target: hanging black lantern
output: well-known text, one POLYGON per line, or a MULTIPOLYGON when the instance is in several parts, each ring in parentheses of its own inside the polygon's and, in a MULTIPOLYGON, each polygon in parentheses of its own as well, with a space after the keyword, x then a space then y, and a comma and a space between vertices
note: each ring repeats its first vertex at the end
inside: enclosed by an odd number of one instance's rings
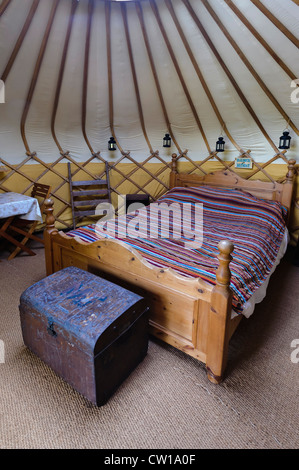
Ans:
POLYGON ((116 142, 114 138, 115 137, 111 137, 108 142, 108 149, 109 151, 113 151, 116 150, 116 142))
POLYGON ((223 137, 219 137, 217 142, 216 143, 216 152, 223 152, 224 150, 225 141, 224 141, 223 137))
POLYGON ((163 139, 163 147, 169 147, 167 148, 171 147, 171 139, 169 134, 167 133, 166 133, 163 139))
POLYGON ((288 149, 290 148, 290 144, 291 138, 288 131, 284 131, 282 136, 280 137, 279 144, 279 149, 288 149))

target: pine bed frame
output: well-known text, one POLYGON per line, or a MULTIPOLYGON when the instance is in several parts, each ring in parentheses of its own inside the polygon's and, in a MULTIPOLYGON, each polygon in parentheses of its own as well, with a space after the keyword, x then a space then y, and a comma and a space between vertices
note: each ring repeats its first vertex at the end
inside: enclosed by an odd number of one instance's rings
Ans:
MULTIPOLYGON (((105 239, 90 243, 84 243, 78 239, 69 237, 55 228, 55 218, 53 214, 53 201, 49 199, 45 202, 46 226, 44 233, 46 267, 47 275, 71 265, 99 274, 104 273, 140 292, 145 293, 150 303, 150 330, 153 335, 202 362, 206 365, 208 379, 216 385, 223 380, 227 359, 229 341, 241 320, 242 314, 231 318, 232 294, 230 287, 230 274, 229 264, 232 258, 233 244, 225 239, 219 243, 219 264, 216 275, 216 285, 214 286, 198 278, 194 279, 186 278, 177 274, 171 269, 162 269, 153 267, 136 251, 122 241, 105 239)), ((280 201, 290 211, 295 171, 295 160, 289 160, 285 183, 254 181, 245 180, 228 170, 211 173, 203 176, 177 173, 177 157, 172 155, 172 170, 170 176, 170 188, 178 186, 197 186, 204 185, 242 189, 258 197, 280 201)))

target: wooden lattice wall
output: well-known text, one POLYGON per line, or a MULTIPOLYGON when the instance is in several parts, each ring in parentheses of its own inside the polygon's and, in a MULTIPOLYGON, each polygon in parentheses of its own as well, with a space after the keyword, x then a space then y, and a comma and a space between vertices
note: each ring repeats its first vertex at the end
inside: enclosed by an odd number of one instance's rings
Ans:
MULTIPOLYGON (((0 159, 4 172, 0 173, 0 192, 15 191, 25 194, 30 194, 33 183, 38 181, 46 184, 50 184, 52 188, 51 196, 55 204, 55 215, 60 229, 70 229, 72 225, 68 175, 67 170, 67 162, 71 163, 73 180, 92 179, 105 176, 105 162, 99 153, 92 155, 86 162, 79 163, 67 152, 50 164, 45 163, 34 154, 29 155, 24 161, 17 165, 10 165, 5 159, 0 159)), ((143 193, 149 195, 151 200, 154 201, 169 189, 169 174, 171 170, 171 161, 160 157, 157 151, 148 157, 141 163, 134 160, 129 154, 125 154, 115 162, 110 162, 110 179, 112 194, 112 201, 117 210, 118 196, 130 193, 143 193)), ((178 157, 178 167, 180 172, 205 174, 209 172, 225 168, 238 174, 247 179, 260 179, 266 181, 278 181, 283 182, 287 171, 287 158, 284 151, 275 155, 267 163, 257 163, 251 156, 249 151, 242 155, 251 158, 253 165, 252 170, 235 170, 233 161, 226 161, 215 152, 204 159, 199 161, 193 161, 188 156, 188 152, 186 151, 178 157)), ((293 241, 297 239, 299 228, 299 180, 298 173, 294 192, 290 231, 293 241)))

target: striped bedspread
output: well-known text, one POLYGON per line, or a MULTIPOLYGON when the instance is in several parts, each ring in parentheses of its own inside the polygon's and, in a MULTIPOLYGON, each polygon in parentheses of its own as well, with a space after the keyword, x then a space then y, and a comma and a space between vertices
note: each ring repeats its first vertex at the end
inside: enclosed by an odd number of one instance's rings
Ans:
POLYGON ((67 232, 68 236, 76 236, 86 242, 92 242, 104 237, 121 239, 139 251, 148 262, 157 267, 170 267, 179 274, 188 277, 200 277, 211 284, 215 284, 218 261, 216 257, 219 252, 217 246, 222 239, 229 239, 234 243, 233 259, 230 264, 231 276, 231 288, 233 292, 233 311, 241 314, 245 303, 268 276, 278 253, 286 227, 285 219, 286 211, 279 202, 260 199, 240 190, 204 186, 186 188, 177 187, 169 191, 156 202, 134 213, 120 216, 102 226, 90 225, 67 232), (163 202, 176 209, 167 217, 156 218, 149 224, 150 214, 153 208, 157 209, 163 202), (190 211, 190 207, 202 207, 202 224, 194 209, 190 211), (198 239, 202 233, 201 246, 192 246, 192 240, 198 239), (179 239, 176 235, 183 225, 185 228, 179 239), (163 237, 169 228, 171 228, 168 238, 163 237))

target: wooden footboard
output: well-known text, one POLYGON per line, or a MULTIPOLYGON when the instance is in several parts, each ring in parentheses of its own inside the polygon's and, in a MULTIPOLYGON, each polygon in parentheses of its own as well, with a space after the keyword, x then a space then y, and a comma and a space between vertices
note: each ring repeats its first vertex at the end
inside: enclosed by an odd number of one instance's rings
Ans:
POLYGON ((150 305, 150 332, 158 338, 190 355, 206 364, 209 380, 217 384, 222 380, 225 368, 229 340, 241 317, 231 321, 231 292, 229 287, 230 277, 229 263, 233 249, 232 243, 224 241, 219 244, 219 267, 217 273, 217 283, 215 287, 199 278, 193 279, 187 278, 177 274, 171 269, 162 269, 153 267, 135 250, 128 245, 118 240, 105 239, 91 243, 84 243, 78 239, 69 237, 55 229, 53 211, 53 204, 52 200, 46 200, 46 228, 44 234, 47 275, 72 265, 97 274, 109 276, 121 283, 146 296, 150 305))

